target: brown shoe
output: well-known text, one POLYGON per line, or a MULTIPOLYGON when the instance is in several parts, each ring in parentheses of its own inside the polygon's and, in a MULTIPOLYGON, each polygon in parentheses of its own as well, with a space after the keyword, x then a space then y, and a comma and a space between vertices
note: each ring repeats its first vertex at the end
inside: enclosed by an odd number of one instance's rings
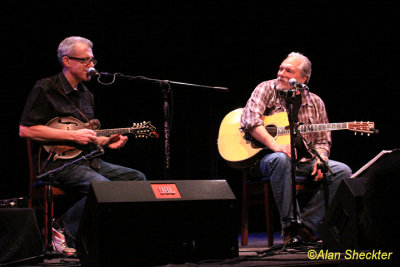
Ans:
POLYGON ((283 244, 285 244, 289 242, 292 238, 293 237, 292 234, 292 228, 290 227, 286 227, 288 228, 284 228, 283 231, 283 244))
POLYGON ((299 229, 299 236, 306 242, 315 242, 319 240, 319 239, 320 238, 313 234, 313 231, 308 227, 302 224, 301 225, 299 229))

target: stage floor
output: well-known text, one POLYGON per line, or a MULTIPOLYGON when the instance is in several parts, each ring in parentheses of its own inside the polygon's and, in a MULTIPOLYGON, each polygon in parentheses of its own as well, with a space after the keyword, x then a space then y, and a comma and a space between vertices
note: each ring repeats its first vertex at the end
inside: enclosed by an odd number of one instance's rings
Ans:
MULTIPOLYGON (((342 266, 343 261, 333 260, 310 260, 306 252, 310 249, 321 250, 318 243, 316 247, 296 247, 283 249, 282 238, 280 232, 274 232, 274 247, 267 247, 267 237, 266 233, 249 233, 249 246, 242 247, 240 244, 240 235, 238 239, 239 247, 239 257, 232 259, 215 261, 211 260, 193 263, 190 262, 182 264, 174 264, 160 265, 167 267, 177 267, 212 266, 220 266, 224 265, 233 266, 303 266, 307 265, 334 266, 342 266)), ((29 267, 40 266, 81 266, 78 258, 68 258, 56 257, 51 259, 44 259, 36 264, 28 263, 22 263, 13 266, 25 266, 29 267)), ((350 266, 350 262, 346 262, 345 266, 350 266)))

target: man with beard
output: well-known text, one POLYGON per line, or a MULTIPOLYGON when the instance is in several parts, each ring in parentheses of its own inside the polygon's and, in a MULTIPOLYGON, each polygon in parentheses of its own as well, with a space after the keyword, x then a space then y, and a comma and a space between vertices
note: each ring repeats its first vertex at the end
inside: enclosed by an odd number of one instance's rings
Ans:
MULTIPOLYGON (((295 79, 296 83, 300 85, 308 83, 311 75, 311 61, 301 53, 293 52, 280 64, 276 79, 262 82, 254 90, 243 111, 241 118, 241 130, 249 134, 268 149, 260 160, 253 168, 261 178, 270 183, 277 208, 280 214, 280 221, 282 226, 285 243, 291 240, 296 232, 306 241, 310 242, 318 240, 317 228, 325 213, 324 193, 322 180, 324 176, 319 167, 320 159, 310 152, 309 146, 313 146, 335 174, 327 173, 327 180, 329 196, 329 201, 331 201, 342 179, 350 177, 351 169, 345 164, 329 159, 331 143, 331 133, 326 131, 303 133, 304 141, 298 136, 294 141, 296 150, 296 175, 307 176, 317 187, 313 196, 301 212, 297 204, 297 222, 293 219, 292 200, 291 149, 290 144, 279 144, 275 139, 266 129, 263 122, 263 117, 283 112, 288 112, 289 95, 294 87, 288 81, 295 79), (296 231, 292 230, 296 226, 296 231)), ((295 90, 291 99, 293 110, 293 118, 296 123, 311 124, 320 124, 329 123, 324 103, 319 96, 307 90, 295 90)))

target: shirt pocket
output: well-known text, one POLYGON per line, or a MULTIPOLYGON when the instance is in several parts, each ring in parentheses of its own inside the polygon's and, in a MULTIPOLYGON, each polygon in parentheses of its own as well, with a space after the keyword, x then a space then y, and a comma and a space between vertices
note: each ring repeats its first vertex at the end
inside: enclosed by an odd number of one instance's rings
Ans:
POLYGON ((94 113, 94 112, 91 106, 87 105, 83 106, 82 107, 82 111, 83 109, 84 113, 90 115, 87 117, 91 116, 89 117, 93 117, 94 113))
POLYGON ((75 115, 76 113, 76 108, 74 106, 70 105, 62 105, 64 106, 59 106, 59 111, 60 109, 61 113, 68 115, 75 115))

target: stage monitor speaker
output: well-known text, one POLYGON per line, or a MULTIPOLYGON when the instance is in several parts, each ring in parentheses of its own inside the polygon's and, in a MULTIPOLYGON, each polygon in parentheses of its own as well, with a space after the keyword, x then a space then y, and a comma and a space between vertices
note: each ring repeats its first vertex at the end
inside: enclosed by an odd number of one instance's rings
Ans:
POLYGON ((122 266, 153 265, 172 263, 192 262, 210 259, 226 259, 238 256, 238 238, 237 233, 238 219, 236 198, 225 180, 163 180, 161 181, 139 181, 93 182, 88 195, 85 212, 80 225, 77 243, 78 255, 83 266, 122 266))
POLYGON ((331 203, 328 211, 318 229, 319 234, 325 247, 333 251, 343 251, 347 249, 358 249, 362 247, 362 233, 359 227, 359 219, 363 206, 362 201, 365 191, 365 185, 369 178, 361 177, 359 178, 347 178, 342 181, 331 203))
POLYGON ((34 210, 29 208, 0 208, 0 265, 16 265, 17 263, 38 262, 42 259, 44 255, 42 237, 38 227, 34 210))
POLYGON ((397 213, 398 208, 395 200, 399 186, 400 176, 400 150, 394 150, 390 151, 384 151, 379 154, 358 171, 362 176, 344 179, 339 186, 337 191, 323 220, 318 228, 318 232, 323 242, 324 247, 332 251, 344 251, 350 249, 371 249, 375 248, 380 249, 386 248, 391 249, 398 238, 393 238, 393 231, 398 228, 397 222, 393 219, 399 216, 397 213))

